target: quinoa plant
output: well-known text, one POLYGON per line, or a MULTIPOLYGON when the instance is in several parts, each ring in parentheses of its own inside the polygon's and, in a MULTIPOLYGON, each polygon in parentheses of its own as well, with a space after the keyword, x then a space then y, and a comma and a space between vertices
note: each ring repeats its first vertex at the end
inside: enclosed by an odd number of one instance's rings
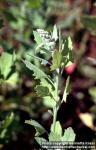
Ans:
POLYGON ((64 87, 61 86, 63 69, 67 66, 69 66, 72 62, 73 64, 72 47, 72 41, 70 37, 70 36, 66 38, 63 41, 61 38, 61 34, 59 29, 59 34, 56 26, 55 24, 52 34, 42 29, 37 29, 37 31, 33 31, 34 36, 36 43, 37 47, 36 45, 36 54, 31 56, 39 60, 43 66, 44 68, 48 63, 50 67, 50 71, 49 74, 47 74, 42 70, 35 65, 33 64, 29 61, 25 59, 23 61, 27 68, 28 68, 34 72, 33 76, 40 81, 40 84, 35 87, 37 94, 44 99, 45 98, 51 103, 53 104, 52 109, 47 111, 52 114, 53 118, 53 121, 50 128, 50 133, 47 132, 45 128, 36 121, 34 120, 26 120, 25 123, 32 125, 36 130, 35 138, 38 143, 44 148, 50 149, 50 145, 52 149, 52 142, 66 142, 64 141, 71 142, 69 141, 74 142, 75 138, 75 134, 72 128, 70 127, 66 129, 65 128, 64 134, 60 123, 58 119, 57 121, 57 114, 60 107, 62 103, 67 101, 67 95, 69 94, 70 88, 69 83, 70 79, 69 75, 68 77, 64 86, 64 87), (48 139, 45 139, 41 136, 45 133, 47 133, 48 137, 48 139), (62 93, 62 89, 64 89, 63 92, 62 97, 61 99, 60 93, 62 93), (37 56, 43 56, 43 55, 48 57, 45 57, 46 59, 37 56), (51 76, 49 75, 50 73, 51 75, 51 76), (54 102, 54 103, 51 102, 55 101, 54 102), (45 145, 42 144, 46 143, 45 144, 45 145), (40 54, 42 55, 37 55, 40 54), (50 144, 51 141, 51 146, 50 144), (49 146, 48 144, 49 142, 49 146))

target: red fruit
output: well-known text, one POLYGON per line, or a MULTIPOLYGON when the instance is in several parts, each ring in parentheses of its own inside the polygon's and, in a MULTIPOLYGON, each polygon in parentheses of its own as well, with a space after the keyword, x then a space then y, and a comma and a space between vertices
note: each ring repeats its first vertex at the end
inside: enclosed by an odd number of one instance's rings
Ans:
POLYGON ((65 67, 65 69, 66 73, 70 75, 71 74, 73 73, 76 67, 76 64, 74 63, 72 64, 67 67, 65 67))

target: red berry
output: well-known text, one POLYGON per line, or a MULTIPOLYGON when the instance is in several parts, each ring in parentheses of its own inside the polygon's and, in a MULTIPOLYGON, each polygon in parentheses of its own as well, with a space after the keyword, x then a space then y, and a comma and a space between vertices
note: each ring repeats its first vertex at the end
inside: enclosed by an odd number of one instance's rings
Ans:
POLYGON ((69 75, 73 73, 76 67, 76 64, 74 63, 72 64, 67 67, 65 67, 66 74, 67 72, 69 75))

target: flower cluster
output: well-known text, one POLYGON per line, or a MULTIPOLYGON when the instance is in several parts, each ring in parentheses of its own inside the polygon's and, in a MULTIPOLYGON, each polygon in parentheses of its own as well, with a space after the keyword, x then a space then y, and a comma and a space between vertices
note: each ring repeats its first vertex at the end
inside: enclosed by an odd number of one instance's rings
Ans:
POLYGON ((42 42, 43 46, 42 47, 48 50, 54 50, 56 44, 56 40, 53 38, 51 34, 50 34, 46 31, 42 29, 37 29, 37 31, 42 39, 42 42))

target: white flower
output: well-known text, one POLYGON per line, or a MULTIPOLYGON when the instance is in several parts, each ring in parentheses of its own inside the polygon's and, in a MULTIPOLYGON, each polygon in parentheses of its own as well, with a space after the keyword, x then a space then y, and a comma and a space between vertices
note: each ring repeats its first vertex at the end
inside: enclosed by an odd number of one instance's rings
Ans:
POLYGON ((42 47, 48 50, 54 50, 56 43, 56 41, 53 37, 52 39, 52 35, 46 31, 42 29, 37 29, 37 31, 42 39, 43 45, 42 47))

